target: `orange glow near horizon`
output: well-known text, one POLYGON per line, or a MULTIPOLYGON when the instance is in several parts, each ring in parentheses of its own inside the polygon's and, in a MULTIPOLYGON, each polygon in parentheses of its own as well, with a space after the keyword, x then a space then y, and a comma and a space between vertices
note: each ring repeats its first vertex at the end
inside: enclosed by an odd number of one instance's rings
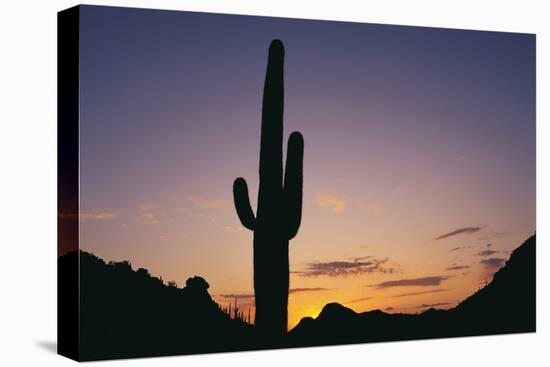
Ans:
POLYGON ((80 28, 79 86, 81 95, 79 107, 79 237, 81 248, 109 261, 126 260, 182 287, 190 276, 201 276, 210 284, 209 294, 224 307, 237 296, 243 311, 253 307, 253 233, 241 226, 233 204, 233 181, 238 177, 246 178, 254 213, 257 206, 262 99, 269 42, 276 36, 285 43, 283 156, 291 132, 298 131, 304 136, 302 223, 289 245, 290 283, 288 326, 292 328, 304 316, 316 317, 327 303, 337 302, 358 312, 378 309, 388 312, 417 313, 430 307, 451 308, 482 286, 520 244, 536 231, 536 78, 535 35, 289 19, 161 12, 149 18, 134 11, 109 17, 99 9, 88 9, 80 28))
MULTIPOLYGON (((431 307, 446 309, 453 307, 480 288, 499 267, 488 268, 480 261, 490 256, 507 259, 511 251, 520 244, 529 233, 505 236, 488 228, 481 228, 473 234, 456 235, 449 239, 435 240, 433 235, 426 240, 408 242, 416 251, 407 251, 398 232, 386 242, 378 242, 375 231, 370 237, 361 226, 343 228, 337 235, 347 239, 335 248, 323 244, 332 242, 331 234, 320 235, 315 232, 312 220, 323 221, 323 217, 346 214, 317 206, 314 199, 304 205, 305 214, 302 235, 290 243, 291 274, 288 313, 288 328, 292 329, 304 317, 317 317, 326 304, 336 302, 357 312, 362 312, 379 309, 389 313, 419 313, 431 307), (311 257, 311 243, 318 243, 317 251, 311 257), (357 240, 371 237, 371 241, 357 240), (320 269, 321 274, 310 273, 320 269), (358 263, 367 264, 362 267, 358 263)), ((196 275, 203 276, 210 284, 209 291, 215 301, 223 307, 234 304, 236 295, 238 308, 247 316, 249 308, 252 322, 255 315, 252 278, 252 232, 240 230, 238 224, 222 226, 217 216, 231 216, 231 210, 224 205, 207 208, 211 216, 195 214, 202 222, 219 223, 219 230, 191 238, 198 244, 192 247, 178 246, 180 234, 163 231, 157 240, 169 244, 168 251, 151 254, 146 241, 134 243, 130 256, 125 255, 130 250, 122 246, 114 246, 108 249, 95 249, 90 246, 82 247, 107 260, 130 260, 134 268, 145 267, 154 275, 176 281, 181 287, 187 278, 196 275), (209 246, 209 241, 216 243, 224 238, 233 244, 220 247, 209 246), (224 259, 232 260, 229 265, 224 259)), ((155 230, 159 223, 148 223, 153 219, 162 218, 161 209, 143 218, 142 206, 136 209, 135 223, 120 223, 120 216, 98 221, 93 215, 81 216, 80 222, 85 226, 103 226, 116 220, 121 231, 127 231, 130 226, 146 229, 145 233, 155 230)), ((384 231, 382 218, 370 217, 379 229, 384 231)), ((173 211, 175 220, 183 212, 191 216, 191 210, 173 211)), ((427 238, 423 230, 419 229, 418 237, 427 238)), ((316 228, 327 228, 323 224, 316 228)))

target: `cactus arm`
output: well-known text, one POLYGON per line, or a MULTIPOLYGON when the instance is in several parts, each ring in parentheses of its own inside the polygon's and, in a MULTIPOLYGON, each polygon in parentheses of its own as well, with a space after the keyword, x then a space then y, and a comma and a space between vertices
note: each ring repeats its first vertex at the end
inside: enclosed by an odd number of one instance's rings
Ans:
POLYGON ((303 170, 303 163, 304 143, 303 136, 298 132, 293 132, 289 138, 287 152, 287 157, 285 169, 284 186, 284 195, 286 214, 287 231, 288 239, 292 239, 297 233, 301 223, 302 204, 303 170))
POLYGON ((284 104, 283 68, 284 56, 284 48, 282 42, 278 40, 274 40, 269 47, 269 54, 263 94, 262 111, 260 158, 260 165, 259 169, 260 181, 258 204, 258 217, 261 217, 260 213, 265 208, 277 203, 282 187, 282 180, 283 176, 282 163, 283 114, 284 104))
POLYGON ((243 226, 248 229, 253 231, 255 227, 256 221, 250 203, 247 184, 243 178, 239 177, 234 181, 233 188, 234 203, 239 218, 243 226))

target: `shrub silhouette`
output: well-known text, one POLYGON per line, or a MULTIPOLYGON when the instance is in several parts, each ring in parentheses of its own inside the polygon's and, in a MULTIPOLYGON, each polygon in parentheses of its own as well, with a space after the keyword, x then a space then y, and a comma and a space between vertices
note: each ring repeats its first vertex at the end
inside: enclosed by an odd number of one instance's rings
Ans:
POLYGON ((64 314, 59 331, 61 340, 71 338, 76 339, 79 360, 89 360, 168 355, 243 350, 249 347, 255 348, 254 327, 241 320, 231 319, 211 297, 208 291, 208 284, 203 278, 196 276, 188 279, 185 287, 180 288, 162 283, 160 277, 153 277, 144 267, 134 271, 129 262, 106 262, 92 254, 82 251, 66 253, 59 258, 59 291, 66 295, 71 290, 75 290, 74 300, 79 303, 79 313, 74 317, 64 314), (79 320, 78 338, 66 324, 75 320, 79 320), (69 273, 66 269, 76 269, 73 264, 78 264, 80 279, 80 287, 75 287, 73 281, 79 279, 78 273, 69 273))
MULTIPOLYGON (((260 338, 255 327, 246 322, 236 300, 223 308, 213 301, 208 292, 209 285, 203 278, 196 276, 188 279, 185 287, 179 288, 166 285, 143 268, 134 271, 129 262, 106 262, 92 254, 81 251, 67 253, 59 258, 59 292, 77 301, 80 308, 62 308, 59 329, 59 340, 69 340, 77 351, 79 360, 89 360, 260 349, 434 338, 536 331, 535 307, 535 253, 536 239, 534 235, 514 251, 504 267, 495 274, 492 282, 463 301, 453 309, 445 310, 430 309, 420 314, 390 314, 377 310, 359 313, 336 303, 328 303, 317 318, 306 317, 282 339, 260 338), (79 319, 77 338, 72 327, 74 321, 79 319)), ((250 320, 250 309, 246 318, 250 320)))
POLYGON ((283 66, 284 62, 284 46, 280 40, 273 40, 270 45, 264 89, 262 111, 258 201, 256 217, 251 208, 246 181, 240 177, 235 180, 233 186, 234 200, 237 213, 243 226, 254 232, 253 248, 254 258, 254 285, 256 308, 255 324, 261 334, 267 337, 280 337, 286 333, 289 278, 289 269, 288 250, 289 240, 295 236, 300 226, 302 205, 303 155, 303 136, 298 132, 293 132, 289 138, 286 164, 283 183, 282 152, 283 128, 284 88, 283 66))

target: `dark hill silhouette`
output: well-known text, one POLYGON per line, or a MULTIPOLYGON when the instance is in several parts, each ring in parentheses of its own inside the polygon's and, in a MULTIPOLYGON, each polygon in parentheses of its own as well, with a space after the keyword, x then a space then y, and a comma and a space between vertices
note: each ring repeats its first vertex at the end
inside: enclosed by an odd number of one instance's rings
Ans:
POLYGON ((379 310, 358 313, 337 303, 327 304, 317 318, 303 318, 289 334, 287 344, 294 346, 305 346, 417 339, 528 332, 534 332, 536 327, 535 316, 535 255, 536 237, 532 236, 513 252, 503 268, 495 273, 492 282, 463 301, 453 309, 445 310, 429 309, 420 314, 389 314, 379 310))
MULTIPOLYGON (((90 360, 249 350, 257 349, 355 343, 527 332, 535 332, 535 235, 514 251, 504 267, 495 274, 492 282, 450 310, 430 309, 420 314, 389 314, 379 310, 358 313, 337 303, 327 303, 317 318, 306 317, 282 339, 266 343, 254 326, 230 317, 212 299, 208 292, 208 283, 201 277, 190 277, 183 288, 163 284, 161 279, 151 276, 146 269, 133 270, 128 262, 106 262, 92 254, 83 251, 67 253, 58 259, 60 274, 70 274, 64 269, 75 270, 75 261, 80 263, 80 341, 79 360, 90 360)), ((75 291, 74 282, 77 273, 59 279, 59 292, 75 291)), ((70 336, 72 330, 60 323, 59 335, 70 336)), ((66 315, 66 320, 75 320, 79 315, 66 315)), ((71 313, 71 308, 59 312, 71 313)))
MULTIPOLYGON (((161 279, 151 276, 146 269, 140 268, 135 272, 127 261, 106 263, 101 259, 92 254, 82 251, 69 253, 58 258, 60 274, 67 274, 64 269, 74 269, 73 263, 80 261, 80 343, 79 360, 90 360, 184 354, 248 349, 255 346, 252 336, 254 327, 240 320, 229 317, 212 299, 207 290, 210 285, 201 277, 189 278, 183 288, 163 284, 161 279)), ((59 278, 59 292, 75 288, 71 285, 72 277, 59 278)), ((60 325, 60 337, 66 331, 70 337, 70 329, 60 325)))

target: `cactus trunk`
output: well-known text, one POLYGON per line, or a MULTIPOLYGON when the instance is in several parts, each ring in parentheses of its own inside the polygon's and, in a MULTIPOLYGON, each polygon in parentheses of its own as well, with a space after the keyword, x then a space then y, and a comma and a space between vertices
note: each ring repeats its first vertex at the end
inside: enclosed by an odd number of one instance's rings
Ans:
POLYGON ((289 240, 295 236, 300 226, 302 205, 303 155, 303 138, 299 132, 293 132, 289 138, 286 164, 283 179, 283 131, 284 85, 283 67, 284 61, 284 48, 281 41, 275 40, 270 44, 263 98, 259 176, 259 186, 257 212, 255 217, 250 205, 247 184, 243 178, 236 178, 233 188, 236 211, 243 225, 254 232, 254 284, 256 307, 255 324, 262 334, 271 337, 283 336, 287 329, 287 311, 289 280, 289 267, 288 250, 289 240))

